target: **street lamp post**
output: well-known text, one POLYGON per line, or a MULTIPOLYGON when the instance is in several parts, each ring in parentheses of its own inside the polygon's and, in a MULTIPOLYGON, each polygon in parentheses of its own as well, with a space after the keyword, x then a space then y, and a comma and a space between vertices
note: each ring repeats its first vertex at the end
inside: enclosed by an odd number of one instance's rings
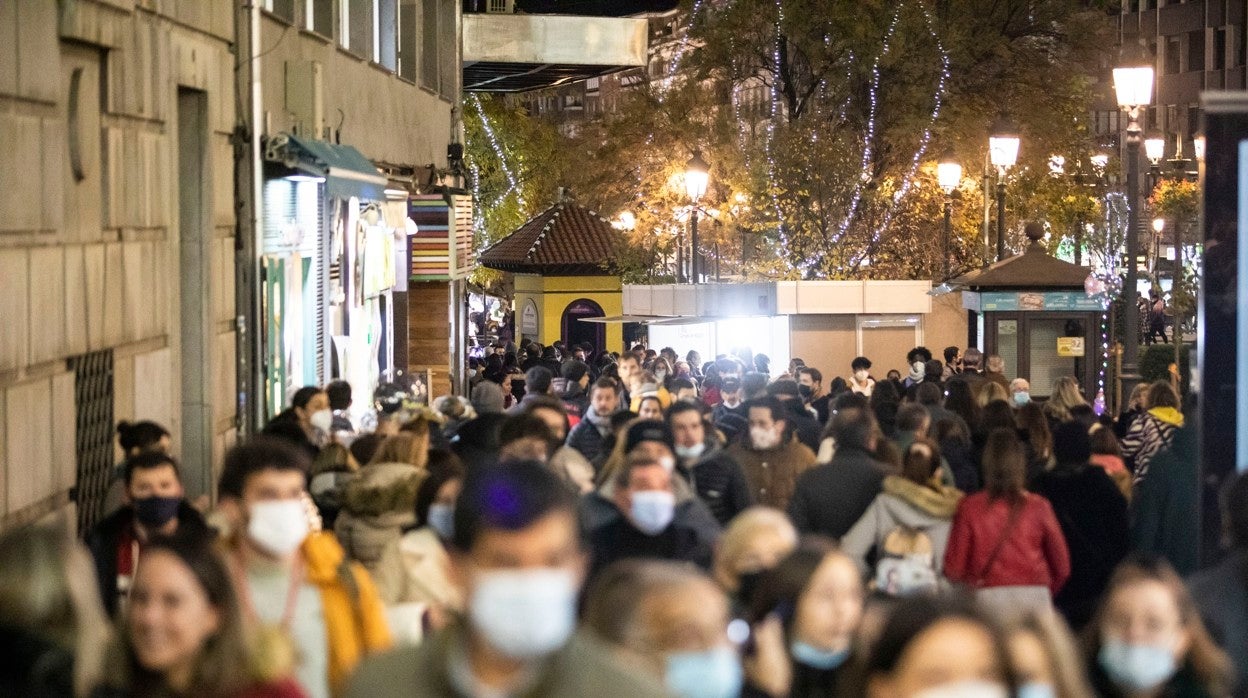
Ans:
POLYGON ((700 280, 700 253, 698 228, 699 218, 699 211, 698 202, 706 192, 709 176, 709 164, 701 157, 701 152, 695 150, 691 158, 686 165, 685 180, 688 196, 692 203, 690 226, 691 248, 690 254, 691 260, 691 282, 697 284, 700 280))
POLYGON ((942 247, 943 263, 942 270, 943 274, 942 281, 948 280, 950 273, 950 249, 951 227, 952 193, 960 183, 962 175, 962 168, 951 149, 946 151, 937 166, 937 177, 939 185, 945 193, 943 212, 943 242, 942 247))
POLYGON ((1128 396, 1141 379, 1138 373, 1139 328, 1140 315, 1136 299, 1138 292, 1138 261, 1140 206, 1139 178, 1140 172, 1139 156, 1142 139, 1142 127, 1139 121, 1140 109, 1151 103, 1154 79, 1154 68, 1148 59, 1142 58, 1125 66, 1113 69, 1114 85, 1119 107, 1127 112, 1129 120, 1126 133, 1128 216, 1127 245, 1127 264, 1123 296, 1125 308, 1125 343, 1120 378, 1122 394, 1128 396))
POLYGON ((1006 188, 1005 177, 1007 170, 1015 164, 1021 140, 1017 128, 1007 119, 1002 117, 994 123, 989 139, 989 148, 990 162, 997 170, 997 185, 996 189, 997 219, 996 261, 1001 261, 1004 257, 1004 236, 1005 194, 1006 188))

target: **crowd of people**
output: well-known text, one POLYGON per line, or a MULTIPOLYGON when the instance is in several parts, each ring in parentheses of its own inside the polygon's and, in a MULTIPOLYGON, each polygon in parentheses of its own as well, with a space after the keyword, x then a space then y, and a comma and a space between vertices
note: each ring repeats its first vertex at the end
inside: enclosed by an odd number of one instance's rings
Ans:
POLYGON ((907 374, 873 375, 869 357, 854 357, 841 377, 793 359, 786 368, 746 351, 709 360, 668 348, 597 354, 592 346, 500 346, 468 367, 470 398, 449 395, 419 406, 395 390, 378 390, 377 419, 359 420, 346 384, 301 388, 263 432, 232 447, 220 465, 215 497, 189 500, 168 431, 152 421, 118 426, 124 460, 116 472, 110 513, 79 543, 61 529, 36 525, 0 535, 0 696, 384 697, 389 696, 674 696, 689 698, 872 696, 910 698, 1248 696, 1248 476, 1226 482, 1223 514, 1229 545, 1221 564, 1198 571, 1195 443, 1179 396, 1167 382, 1140 386, 1121 415, 1101 414, 1069 376, 1058 379, 1045 399, 1033 399, 1027 380, 1006 375, 1002 358, 951 346, 938 358, 919 346, 906 355, 907 374))

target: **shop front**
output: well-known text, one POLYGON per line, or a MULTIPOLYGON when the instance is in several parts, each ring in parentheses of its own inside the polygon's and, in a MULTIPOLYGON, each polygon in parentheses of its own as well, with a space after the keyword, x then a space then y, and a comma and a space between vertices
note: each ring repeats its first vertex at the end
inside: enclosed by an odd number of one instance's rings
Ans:
POLYGON ((294 391, 305 385, 322 385, 339 377, 351 382, 356 406, 368 406, 378 377, 393 367, 389 322, 390 293, 395 283, 395 258, 402 243, 406 218, 402 202, 386 198, 407 193, 387 189, 387 179, 355 148, 280 133, 267 141, 264 193, 261 296, 265 354, 265 418, 271 417, 287 407, 294 391))

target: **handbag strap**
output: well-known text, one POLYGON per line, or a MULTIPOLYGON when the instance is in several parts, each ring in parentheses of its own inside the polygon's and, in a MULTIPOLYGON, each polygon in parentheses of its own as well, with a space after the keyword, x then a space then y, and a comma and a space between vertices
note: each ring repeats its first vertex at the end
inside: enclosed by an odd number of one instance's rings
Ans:
POLYGON ((976 578, 976 587, 983 587, 987 575, 991 570, 1003 548, 1016 527, 1024 505, 1023 503, 1012 503, 1009 518, 1006 526, 980 573, 976 578))

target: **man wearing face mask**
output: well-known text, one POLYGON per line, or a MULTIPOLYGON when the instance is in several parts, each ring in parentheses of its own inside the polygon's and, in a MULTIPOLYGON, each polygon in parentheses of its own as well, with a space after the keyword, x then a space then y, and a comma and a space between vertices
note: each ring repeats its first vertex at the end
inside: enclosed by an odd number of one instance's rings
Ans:
POLYGON ((451 542, 452 572, 464 589, 467 602, 464 617, 417 647, 406 647, 364 662, 344 693, 347 698, 425 698, 499 696, 514 698, 578 698, 585 696, 612 698, 656 698, 665 695, 658 684, 619 663, 601 643, 576 631, 576 602, 585 575, 586 559, 578 536, 575 499, 545 467, 538 463, 520 462, 487 467, 469 473, 454 507, 454 530, 451 542))
MULTIPOLYGON (((709 517, 704 505, 694 497, 678 500, 675 484, 684 481, 663 461, 671 457, 656 458, 642 449, 635 449, 615 475, 611 495, 617 514, 588 530, 588 538, 592 552, 591 579, 600 571, 616 560, 639 558, 667 560, 692 564, 709 571, 712 561, 714 545, 720 533, 719 525, 709 517)), ((666 429, 664 425, 643 422, 629 430, 630 441, 638 425, 649 429, 666 429)))
POLYGON ((306 490, 307 461, 302 454, 281 440, 260 436, 235 447, 226 455, 218 488, 222 511, 233 528, 227 555, 244 615, 257 627, 289 640, 296 657, 295 678, 310 698, 320 698, 340 694, 346 678, 365 655, 389 648, 391 640, 381 601, 369 574, 359 565, 345 559, 343 549, 331 533, 312 530, 311 506, 306 490))
POLYGON ((1015 407, 1021 407, 1029 403, 1031 399, 1029 391, 1030 387, 1029 382, 1023 378, 1015 378, 1010 384, 1010 391, 1015 407))
POLYGON ((741 466, 722 449, 718 438, 707 430, 700 407, 692 403, 676 402, 669 411, 667 421, 673 435, 677 472, 690 483, 700 499, 705 503, 721 526, 725 526, 739 513, 752 504, 749 485, 741 466))
POLYGON ((811 449, 795 439, 789 425, 789 411, 776 397, 764 397, 748 403, 749 434, 747 438, 739 440, 728 449, 728 454, 741 464, 751 487, 751 493, 757 503, 784 510, 794 493, 797 479, 804 472, 815 465, 816 455, 811 449))
POLYGON ((748 419, 748 412, 743 400, 743 388, 740 378, 734 374, 729 374, 723 377, 720 390, 721 402, 712 409, 712 422, 717 425, 722 422, 725 416, 731 414, 748 419))
POLYGON ((209 542, 213 535, 201 514, 185 501, 185 493, 176 461, 165 453, 145 452, 130 457, 124 464, 124 506, 97 524, 87 536, 86 543, 94 559, 102 602, 110 617, 115 615, 128 596, 131 581, 144 547, 154 537, 177 537, 196 542, 209 542))
POLYGON ((333 417, 327 393, 318 386, 305 386, 296 391, 290 401, 290 406, 271 419, 262 430, 264 434, 284 439, 303 450, 310 458, 314 458, 332 429, 333 417))
POLYGON ((817 368, 804 366, 799 369, 797 376, 802 397, 806 404, 815 410, 820 425, 826 425, 831 412, 831 405, 832 395, 824 393, 823 382, 823 375, 817 368))

